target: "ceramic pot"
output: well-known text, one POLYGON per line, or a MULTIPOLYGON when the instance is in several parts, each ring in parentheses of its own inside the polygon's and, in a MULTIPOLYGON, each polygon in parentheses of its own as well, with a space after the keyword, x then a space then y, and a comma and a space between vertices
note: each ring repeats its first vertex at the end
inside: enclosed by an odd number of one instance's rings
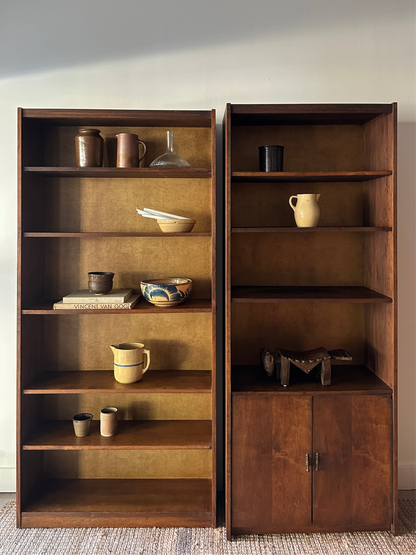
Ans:
POLYGON ((108 293, 112 290, 113 286, 113 282, 114 272, 88 272, 88 285, 90 293, 99 294, 104 294, 108 293))
POLYGON ((296 225, 299 227, 316 227, 318 224, 320 216, 320 210, 318 202, 320 198, 321 194, 300 194, 290 196, 289 203, 294 212, 296 225), (297 199, 296 205, 293 204, 293 199, 297 199))
POLYGON ((116 135, 117 139, 117 168, 126 168, 139 167, 140 161, 144 158, 146 151, 146 145, 144 141, 140 140, 136 134, 128 133, 120 133, 116 135), (141 144, 143 147, 143 153, 140 157, 139 150, 141 144))
POLYGON ((283 172, 283 157, 284 147, 279 145, 266 145, 264 146, 259 146, 259 170, 266 172, 283 172))
POLYGON ((99 135, 100 131, 96 129, 81 128, 78 135, 75 137, 76 159, 76 165, 79 167, 102 167, 103 163, 103 153, 104 139, 99 135))
POLYGON ((106 407, 101 410, 100 417, 100 432, 103 437, 111 437, 117 434, 118 416, 118 409, 114 407, 106 407))
POLYGON ((91 423, 93 416, 91 413, 81 413, 73 416, 73 423, 75 435, 78 437, 84 437, 89 435, 90 431, 91 423))

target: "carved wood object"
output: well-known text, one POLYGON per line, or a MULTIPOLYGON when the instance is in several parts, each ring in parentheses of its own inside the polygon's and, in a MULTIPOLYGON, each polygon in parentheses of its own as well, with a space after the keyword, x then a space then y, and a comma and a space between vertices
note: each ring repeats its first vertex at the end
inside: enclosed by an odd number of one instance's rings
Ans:
POLYGON ((273 354, 264 348, 261 351, 261 363, 270 378, 276 370, 276 376, 284 387, 288 386, 290 382, 290 365, 292 364, 302 370, 305 374, 309 374, 312 370, 320 364, 321 366, 320 372, 321 384, 324 386, 331 384, 331 359, 337 360, 352 361, 352 356, 346 351, 342 349, 332 350, 328 351, 322 347, 307 351, 293 351, 280 348, 276 349, 273 354))

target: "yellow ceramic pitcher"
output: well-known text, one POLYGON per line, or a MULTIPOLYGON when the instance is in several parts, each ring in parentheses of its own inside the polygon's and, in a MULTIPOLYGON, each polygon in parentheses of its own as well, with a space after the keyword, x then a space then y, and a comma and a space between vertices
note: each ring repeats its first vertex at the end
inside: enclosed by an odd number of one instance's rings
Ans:
POLYGON ((148 370, 150 363, 150 351, 144 348, 144 345, 140 343, 123 343, 116 345, 111 345, 111 348, 114 354, 114 376, 117 381, 124 384, 130 384, 141 380, 144 373, 148 370), (148 356, 146 366, 144 366, 144 355, 148 356))
POLYGON ((290 197, 289 203, 295 214, 295 222, 298 227, 316 227, 318 224, 320 216, 320 209, 318 204, 321 194, 298 194, 290 197), (296 206, 293 203, 293 199, 297 200, 296 206))

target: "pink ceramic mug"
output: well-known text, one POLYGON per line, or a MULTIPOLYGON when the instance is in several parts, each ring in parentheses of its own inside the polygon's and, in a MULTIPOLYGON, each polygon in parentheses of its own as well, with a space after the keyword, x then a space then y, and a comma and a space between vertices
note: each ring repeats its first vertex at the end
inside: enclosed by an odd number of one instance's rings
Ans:
POLYGON ((144 158, 146 151, 146 144, 138 138, 138 135, 130 133, 120 133, 116 135, 117 139, 117 167, 122 168, 138 167, 140 162, 144 158), (143 147, 143 154, 140 158, 139 149, 140 143, 143 147))

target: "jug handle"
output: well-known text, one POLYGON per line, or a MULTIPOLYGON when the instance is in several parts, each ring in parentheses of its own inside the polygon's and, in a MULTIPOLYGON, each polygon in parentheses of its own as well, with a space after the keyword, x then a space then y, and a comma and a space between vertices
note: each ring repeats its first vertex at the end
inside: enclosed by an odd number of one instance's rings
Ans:
POLYGON ((138 150, 139 148, 139 144, 142 144, 144 151, 143 149, 143 154, 140 158, 140 151, 139 154, 139 164, 144 157, 146 153, 146 149, 147 149, 145 142, 139 139, 138 140, 138 150))
POLYGON ((150 365, 150 350, 143 349, 144 353, 147 357, 147 362, 145 368, 143 370, 143 374, 147 371, 150 365))
POLYGON ((296 208, 296 205, 293 205, 293 203, 292 199, 294 199, 298 200, 298 199, 297 195, 292 195, 289 199, 289 203, 291 207, 293 210, 294 212, 296 208))

